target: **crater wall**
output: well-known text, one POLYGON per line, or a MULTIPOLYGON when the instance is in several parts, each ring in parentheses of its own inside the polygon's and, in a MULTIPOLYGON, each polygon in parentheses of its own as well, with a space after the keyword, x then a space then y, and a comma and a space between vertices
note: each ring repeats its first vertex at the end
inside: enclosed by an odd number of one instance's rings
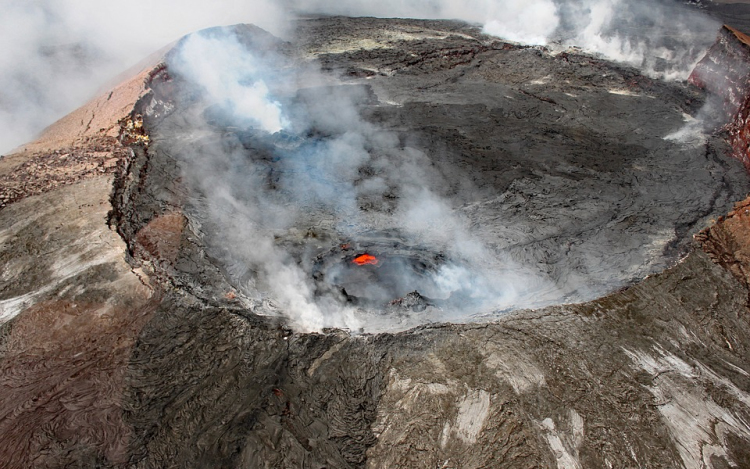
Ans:
POLYGON ((689 78, 689 82, 706 90, 719 100, 717 106, 726 122, 724 128, 728 133, 728 139, 735 157, 750 171, 750 36, 724 24, 720 31, 717 40, 704 57, 696 66, 689 78))

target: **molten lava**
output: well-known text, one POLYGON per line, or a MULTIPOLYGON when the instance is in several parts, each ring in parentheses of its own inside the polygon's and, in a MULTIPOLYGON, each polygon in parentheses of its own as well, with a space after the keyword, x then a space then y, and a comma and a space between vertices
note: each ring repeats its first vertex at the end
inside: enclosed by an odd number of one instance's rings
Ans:
POLYGON ((379 261, 378 260, 375 256, 368 254, 362 254, 354 259, 353 262, 358 265, 364 265, 368 264, 373 265, 377 265, 379 261))

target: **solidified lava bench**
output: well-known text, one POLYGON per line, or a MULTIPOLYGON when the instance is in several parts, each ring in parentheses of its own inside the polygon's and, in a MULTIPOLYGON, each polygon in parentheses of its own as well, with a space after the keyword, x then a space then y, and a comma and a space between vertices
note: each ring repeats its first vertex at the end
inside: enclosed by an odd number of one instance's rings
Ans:
POLYGON ((294 40, 284 42, 250 25, 216 28, 186 38, 126 82, 51 127, 41 139, 0 160, 0 260, 0 459, 4 467, 65 466, 106 467, 741 467, 750 465, 750 351, 748 202, 740 203, 750 188, 744 164, 747 96, 746 37, 726 27, 691 77, 693 85, 653 80, 630 68, 585 55, 510 44, 460 22, 331 17, 300 20, 294 40), (727 127, 682 141, 674 138, 692 117, 718 109, 727 127), (733 85, 715 87, 717 76, 733 85))

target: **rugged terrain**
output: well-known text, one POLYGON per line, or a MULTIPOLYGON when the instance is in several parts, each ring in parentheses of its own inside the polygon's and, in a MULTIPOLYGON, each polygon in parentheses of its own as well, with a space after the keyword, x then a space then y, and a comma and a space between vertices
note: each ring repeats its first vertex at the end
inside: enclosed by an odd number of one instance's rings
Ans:
MULTIPOLYGON (((583 55, 522 47, 483 35, 472 26, 454 22, 328 18, 301 20, 297 40, 283 43, 250 26, 230 29, 256 55, 270 54, 277 69, 304 70, 270 83, 281 104, 310 117, 301 141, 291 134, 282 141, 231 123, 211 111, 175 63, 180 46, 110 92, 50 128, 40 140, 2 159, 0 330, 0 458, 7 467, 716 467, 750 467, 750 378, 747 203, 748 178, 721 133, 682 141, 664 138, 683 128, 686 116, 696 115, 707 97, 698 87, 652 80, 633 70, 583 55), (261 243, 225 220, 243 220, 241 209, 217 219, 210 188, 223 179, 237 201, 250 159, 277 196, 263 201, 287 202, 278 152, 337 137, 345 120, 367 123, 369 152, 380 156, 357 170, 357 187, 377 175, 389 183, 396 177, 386 171, 409 153, 423 169, 381 198, 358 192, 354 229, 332 223, 338 213, 296 197, 302 214, 271 237, 306 272, 304 262, 373 249, 424 261, 425 253, 461 255, 426 237, 407 236, 388 223, 415 176, 468 225, 467 233, 512 268, 491 268, 495 282, 533 285, 504 309, 476 310, 400 298, 376 315, 362 313, 362 334, 334 328, 306 333, 278 299, 247 279, 262 278, 262 272, 237 268, 256 262, 261 243), (208 122, 196 140, 195 114, 208 122), (329 103, 348 102, 349 115, 329 103), (364 236, 374 226, 389 235, 364 236), (213 155, 196 167, 195 155, 213 155)), ((340 295, 331 297, 348 304, 354 299, 340 295)))

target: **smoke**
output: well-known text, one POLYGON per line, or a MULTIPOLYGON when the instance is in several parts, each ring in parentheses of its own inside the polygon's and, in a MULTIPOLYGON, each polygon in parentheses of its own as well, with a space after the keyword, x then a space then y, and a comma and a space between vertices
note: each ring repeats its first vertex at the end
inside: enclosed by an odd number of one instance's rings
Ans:
POLYGON ((216 2, 165 0, 156 1, 134 0, 122 3, 87 0, 3 0, 0 18, 0 71, 0 155, 31 139, 45 127, 94 96, 116 76, 157 50, 191 32, 215 25, 250 22, 282 35, 286 29, 288 16, 279 4, 270 0, 224 0, 216 2))
POLYGON ((509 0, 502 5, 494 4, 494 8, 488 8, 483 24, 485 33, 503 38, 512 41, 527 44, 546 44, 548 32, 556 30, 559 24, 558 8, 551 0, 535 0, 531 1, 521 0, 509 0))
POLYGON ((253 56, 246 53, 246 49, 236 41, 196 35, 190 35, 180 49, 180 58, 175 69, 203 90, 207 99, 217 104, 230 114, 232 120, 244 125, 254 125, 269 133, 274 133, 283 129, 288 124, 281 116, 280 104, 271 98, 268 87, 262 77, 258 76, 259 65, 253 56), (200 67, 185 65, 200 63, 200 67))
MULTIPOLYGON (((743 78, 750 74, 750 66, 743 60, 733 56, 731 49, 733 41, 722 38, 717 43, 717 50, 713 50, 692 73, 692 79, 707 91, 703 105, 693 116, 685 116, 685 123, 683 127, 664 138, 682 143, 703 144, 708 136, 714 133, 737 117, 743 103, 744 98, 743 91, 739 89, 737 84, 743 82, 743 78), (728 50, 721 51, 721 47, 727 47, 728 50), (727 55, 722 58, 722 53, 727 55)), ((727 31, 722 31, 721 35, 732 34, 727 31)))
POLYGON ((469 5, 453 0, 419 0, 407 3, 395 0, 372 2, 361 0, 351 0, 344 2, 329 0, 292 0, 291 5, 299 11, 356 16, 429 18, 457 19, 483 25, 484 32, 507 40, 530 45, 547 45, 553 48, 575 47, 607 59, 637 67, 653 77, 671 80, 685 80, 695 64, 714 40, 720 24, 701 12, 671 0, 476 0, 469 5))
MULTIPOLYGON (((381 311, 386 302, 417 288, 424 295, 445 303, 444 308, 432 311, 430 320, 466 320, 469 314, 490 312, 547 300, 538 296, 540 285, 546 292, 554 289, 548 280, 489 249, 473 236, 470 225, 449 199, 438 194, 449 182, 431 166, 428 156, 404 142, 397 135, 361 118, 361 107, 382 105, 367 87, 331 83, 330 78, 308 65, 292 64, 287 59, 239 39, 230 29, 213 29, 187 37, 169 59, 169 66, 190 103, 161 124, 152 151, 163 149, 179 159, 193 197, 188 210, 207 246, 209 255, 218 261, 239 293, 261 312, 285 315, 296 328, 315 331, 325 327, 374 330, 394 327, 381 311), (394 256, 381 267, 388 271, 375 283, 347 281, 349 264, 334 259, 333 267, 325 271, 327 283, 322 285, 316 277, 316 258, 326 262, 328 248, 369 239, 407 253, 440 254, 444 260, 417 273, 406 257, 394 256), (334 289, 338 278, 350 288, 346 295, 363 295, 382 304, 376 308, 348 304, 343 292, 334 289)), ((401 311, 401 320, 411 327, 421 321, 404 317, 412 313, 401 311)))
POLYGON ((546 43, 547 36, 556 30, 559 23, 557 5, 551 0, 475 0, 470 4, 454 0, 418 0, 407 2, 396 0, 388 0, 377 2, 372 2, 365 0, 350 0, 345 2, 330 0, 290 0, 290 5, 297 11, 313 13, 324 13, 334 15, 417 18, 428 19, 455 19, 483 25, 486 32, 508 40, 533 45, 546 43))
POLYGON ((231 280, 244 296, 260 301, 271 300, 270 310, 284 312, 298 328, 317 331, 326 326, 359 327, 349 311, 336 302, 316 298, 309 271, 276 239, 312 222, 304 217, 317 207, 322 218, 342 205, 331 190, 346 184, 348 172, 343 164, 340 175, 325 166, 336 165, 357 141, 346 134, 324 142, 307 142, 289 129, 304 132, 308 126, 295 109, 284 109, 276 97, 287 83, 292 87, 296 77, 277 73, 285 61, 280 57, 260 57, 251 53, 234 36, 218 28, 186 38, 169 61, 172 72, 186 81, 187 87, 200 93, 196 103, 183 119, 173 124, 172 135, 164 140, 183 163, 186 178, 197 196, 191 209, 203 232, 211 254, 217 258, 231 280), (242 144, 242 139, 258 144, 257 155, 247 151, 242 144), (224 132, 228 127, 245 131, 227 138, 224 132))
POLYGON ((687 8, 676 2, 667 1, 619 0, 583 0, 560 3, 560 28, 549 37, 557 44, 581 48, 585 51, 600 55, 607 59, 637 67, 650 76, 670 80, 685 80, 708 48, 715 40, 715 35, 721 24, 697 10, 687 8))
POLYGON ((0 18, 0 40, 4 46, 0 56, 0 155, 31 139, 45 127, 94 96, 112 78, 144 57, 187 33, 211 26, 251 22, 281 37, 289 31, 290 11, 361 16, 458 19, 482 25, 486 33, 525 44, 563 47, 577 46, 591 53, 641 68, 652 76, 669 79, 685 79, 693 65, 714 39, 718 24, 704 15, 670 1, 576 0, 476 0, 469 5, 455 0, 386 0, 375 2, 360 0, 337 1, 327 0, 226 0, 211 2, 165 0, 155 1, 135 0, 122 4, 84 0, 5 0, 0 18))

